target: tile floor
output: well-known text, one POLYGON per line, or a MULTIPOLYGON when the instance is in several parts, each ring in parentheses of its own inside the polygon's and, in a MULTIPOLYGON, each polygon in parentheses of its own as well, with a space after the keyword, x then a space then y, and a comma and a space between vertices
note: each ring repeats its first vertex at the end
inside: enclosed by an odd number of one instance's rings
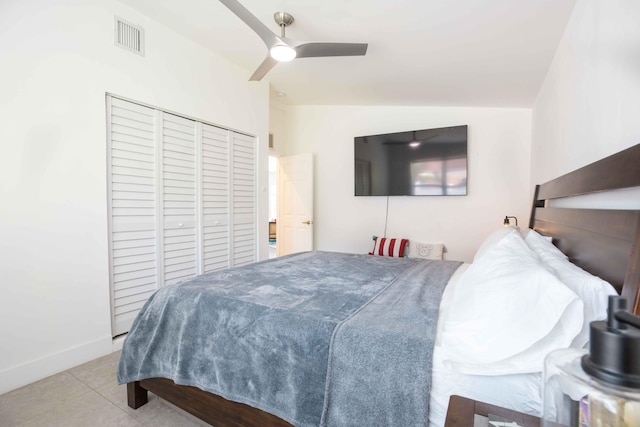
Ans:
POLYGON ((0 426, 5 427, 115 427, 124 426, 183 427, 199 427, 207 425, 149 393, 149 402, 135 411, 128 407, 126 401, 126 386, 116 384, 116 369, 120 352, 116 352, 10 392, 0 395, 0 426))

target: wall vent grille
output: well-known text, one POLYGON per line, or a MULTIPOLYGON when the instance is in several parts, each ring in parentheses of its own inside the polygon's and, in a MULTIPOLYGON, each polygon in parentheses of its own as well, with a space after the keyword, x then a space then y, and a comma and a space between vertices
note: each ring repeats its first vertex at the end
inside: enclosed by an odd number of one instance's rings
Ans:
POLYGON ((144 57, 144 30, 142 27, 134 25, 118 17, 115 17, 115 44, 118 46, 138 54, 144 57))

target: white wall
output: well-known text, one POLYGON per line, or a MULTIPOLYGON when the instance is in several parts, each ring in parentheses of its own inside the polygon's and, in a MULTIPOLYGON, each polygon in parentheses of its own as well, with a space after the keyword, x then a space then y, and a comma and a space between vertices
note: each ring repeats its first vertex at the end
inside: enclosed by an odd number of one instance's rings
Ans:
POLYGON ((540 183, 636 144, 640 143, 640 44, 640 3, 636 0, 579 0, 576 5, 533 109, 532 136, 532 183, 540 183))
POLYGON ((273 148, 270 149, 270 154, 277 156, 281 153, 285 146, 287 137, 287 106, 273 99, 273 95, 272 93, 269 108, 269 131, 273 139, 273 148))
POLYGON ((314 228, 316 249, 360 253, 368 252, 372 247, 371 235, 383 235, 385 221, 386 197, 354 197, 354 136, 468 124, 468 196, 453 196, 390 197, 387 237, 407 237, 416 241, 443 242, 447 248, 446 259, 470 261, 477 248, 488 233, 501 225, 505 215, 516 215, 522 225, 527 225, 530 207, 529 190, 530 133, 531 111, 526 109, 470 108, 335 106, 291 106, 287 112, 287 144, 283 154, 313 153, 315 157, 315 173, 314 228))
MULTIPOLYGON (((266 184, 269 98, 267 83, 246 82, 247 70, 238 69, 206 50, 113 0, 5 0, 0 3, 0 335, 0 393, 105 354, 111 351, 107 232, 106 135, 105 93, 109 92, 158 107, 256 135, 259 140, 259 179, 266 184), (114 14, 146 29, 146 56, 142 57, 113 46, 114 14)), ((267 193, 265 184, 260 187, 260 257, 267 255, 267 193)))
MULTIPOLYGON (((111 351, 107 252, 105 91, 259 136, 260 143, 260 181, 266 182, 266 148, 268 129, 268 84, 246 82, 246 73, 114 0, 5 0, 0 3, 0 256, 0 393, 111 351), (113 46, 113 13, 146 28, 147 54, 142 58, 113 46)), ((635 0, 579 0, 534 107, 532 121, 529 110, 505 109, 411 107, 344 107, 322 106, 290 107, 287 112, 286 147, 276 150, 284 155, 311 152, 316 154, 315 218, 316 248, 362 253, 371 249, 371 235, 384 232, 385 197, 353 197, 353 136, 461 124, 469 124, 469 195, 465 197, 438 197, 390 198, 388 234, 446 243, 449 259, 470 260, 481 239, 508 214, 515 214, 524 225, 529 215, 529 192, 533 185, 640 142, 640 61, 640 3, 635 0)), ((260 257, 266 255, 266 185, 260 187, 260 257)))

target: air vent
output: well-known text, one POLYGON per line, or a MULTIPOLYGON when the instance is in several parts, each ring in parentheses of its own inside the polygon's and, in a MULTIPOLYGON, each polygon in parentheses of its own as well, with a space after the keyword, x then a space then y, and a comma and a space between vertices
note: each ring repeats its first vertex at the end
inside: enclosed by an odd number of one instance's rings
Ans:
POLYGON ((115 44, 118 46, 138 54, 144 57, 144 30, 142 27, 134 25, 118 17, 115 17, 115 44))

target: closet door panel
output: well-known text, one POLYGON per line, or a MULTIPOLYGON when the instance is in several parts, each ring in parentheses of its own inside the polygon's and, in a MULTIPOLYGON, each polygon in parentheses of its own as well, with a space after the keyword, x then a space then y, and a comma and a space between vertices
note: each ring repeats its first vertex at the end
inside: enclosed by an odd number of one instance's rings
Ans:
POLYGON ((202 199, 203 249, 203 272, 213 271, 230 267, 230 254, 229 200, 230 196, 229 185, 229 152, 230 132, 210 125, 202 124, 202 199))
POLYGON ((153 109, 110 97, 110 106, 108 120, 109 143, 108 148, 108 165, 110 172, 108 195, 109 200, 110 264, 112 295, 112 327, 114 336, 128 331, 131 324, 140 307, 157 287, 156 279, 157 275, 156 205, 155 162, 156 117, 153 109))
POLYGON ((162 147, 163 159, 162 163, 163 223, 163 267, 164 285, 170 285, 197 274, 197 223, 196 200, 196 126, 195 121, 163 112, 162 141, 162 147))
POLYGON ((232 265, 239 266, 251 263, 256 261, 256 247, 257 243, 256 228, 256 178, 255 173, 256 155, 255 138, 233 132, 232 137, 233 144, 232 165, 232 197, 231 202, 233 215, 232 226, 232 265))

